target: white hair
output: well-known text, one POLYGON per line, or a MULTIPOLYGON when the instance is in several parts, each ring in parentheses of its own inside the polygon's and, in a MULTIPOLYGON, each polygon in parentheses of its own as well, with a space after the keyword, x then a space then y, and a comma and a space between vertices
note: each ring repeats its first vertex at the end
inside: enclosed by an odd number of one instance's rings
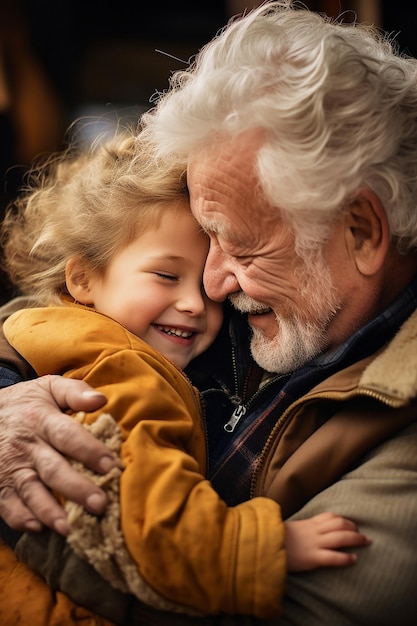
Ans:
POLYGON ((292 223, 305 248, 315 248, 326 239, 329 226, 359 188, 370 188, 378 195, 386 210, 393 240, 400 252, 408 252, 417 246, 417 60, 400 55, 387 35, 360 24, 345 24, 297 6, 289 0, 266 3, 244 16, 234 19, 208 44, 202 49, 188 69, 173 74, 169 91, 161 95, 153 110, 143 116, 143 124, 162 154, 175 153, 187 158, 190 154, 210 145, 216 137, 225 138, 256 128, 262 130, 266 139, 258 154, 257 163, 260 186, 271 204, 280 208, 292 223))

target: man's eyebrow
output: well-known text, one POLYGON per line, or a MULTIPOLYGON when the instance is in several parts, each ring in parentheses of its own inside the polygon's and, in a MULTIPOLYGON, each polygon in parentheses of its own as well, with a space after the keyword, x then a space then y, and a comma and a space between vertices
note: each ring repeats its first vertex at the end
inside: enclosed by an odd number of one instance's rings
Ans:
POLYGON ((203 231, 209 236, 213 236, 220 237, 231 245, 236 246, 240 246, 242 243, 241 238, 236 236, 232 229, 228 225, 223 222, 219 221, 211 221, 209 218, 206 222, 204 219, 204 223, 200 225, 203 231))
POLYGON ((219 221, 213 219, 207 218, 203 218, 200 223, 201 230, 207 234, 220 234, 224 235, 227 231, 227 229, 223 223, 219 223, 219 221))

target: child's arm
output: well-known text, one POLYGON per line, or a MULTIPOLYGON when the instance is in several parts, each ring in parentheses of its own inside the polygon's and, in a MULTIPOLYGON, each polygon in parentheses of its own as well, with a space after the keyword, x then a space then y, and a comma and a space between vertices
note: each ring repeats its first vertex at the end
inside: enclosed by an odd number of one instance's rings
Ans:
MULTIPOLYGON (((111 415, 120 429, 123 441, 121 455, 125 467, 120 480, 120 518, 124 541, 130 556, 147 586, 172 603, 200 612, 212 614, 222 613, 254 615, 265 620, 280 614, 286 574, 284 532, 279 505, 269 498, 256 498, 229 508, 220 498, 206 478, 206 443, 198 394, 179 370, 146 344, 129 333, 120 325, 92 310, 74 306, 27 310, 8 320, 9 338, 38 374, 65 372, 65 377, 83 380, 106 397, 107 402, 103 409, 85 415, 85 424, 95 424, 102 411, 111 415)), ((114 539, 110 514, 109 531, 105 535, 105 551, 117 552, 119 535, 114 539)))
POLYGON ((285 522, 287 562, 287 569, 291 572, 307 571, 321 567, 342 567, 355 563, 357 559, 357 554, 341 551, 342 548, 365 546, 370 543, 370 539, 358 531, 356 524, 339 515, 333 513, 326 512, 304 520, 285 522))

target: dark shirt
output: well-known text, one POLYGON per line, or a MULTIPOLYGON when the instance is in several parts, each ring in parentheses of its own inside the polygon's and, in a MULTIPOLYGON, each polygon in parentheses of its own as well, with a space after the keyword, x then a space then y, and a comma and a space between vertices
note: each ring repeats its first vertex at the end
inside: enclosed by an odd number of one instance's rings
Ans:
POLYGON ((8 368, 4 366, 0 366, 0 388, 6 387, 21 381, 23 380, 21 375, 13 370, 8 368))

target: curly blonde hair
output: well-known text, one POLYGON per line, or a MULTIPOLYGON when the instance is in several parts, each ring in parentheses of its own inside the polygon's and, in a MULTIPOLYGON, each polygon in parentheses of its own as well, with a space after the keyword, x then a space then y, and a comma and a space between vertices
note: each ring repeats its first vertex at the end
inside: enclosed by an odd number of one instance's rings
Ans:
POLYGON ((75 257, 85 258, 93 272, 103 273, 111 257, 147 229, 156 225, 164 210, 182 210, 189 204, 185 173, 185 163, 180 160, 156 159, 152 145, 143 140, 142 135, 131 128, 119 127, 111 137, 104 140, 97 137, 87 148, 74 140, 68 148, 29 172, 26 186, 7 210, 1 232, 5 269, 21 294, 33 297, 38 305, 60 303, 61 296, 68 293, 65 281, 65 268, 69 259, 75 257))

